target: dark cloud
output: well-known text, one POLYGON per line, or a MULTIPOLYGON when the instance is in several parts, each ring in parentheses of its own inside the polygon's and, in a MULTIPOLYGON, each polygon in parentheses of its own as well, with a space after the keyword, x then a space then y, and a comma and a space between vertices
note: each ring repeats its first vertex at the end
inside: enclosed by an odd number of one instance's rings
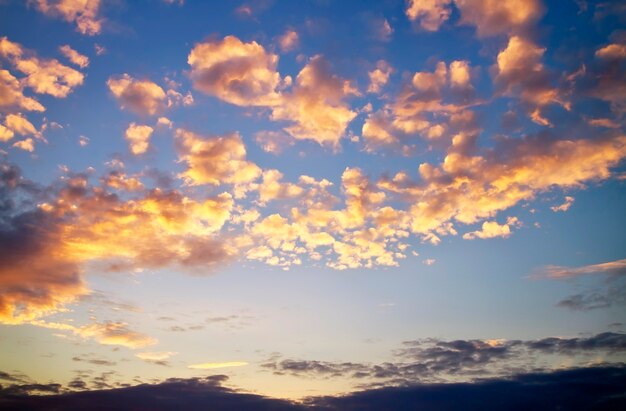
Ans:
MULTIPOLYGON (((170 379, 158 384, 147 384, 107 390, 72 392, 54 395, 32 395, 20 388, 0 389, 0 407, 4 410, 80 410, 87 409, 100 411, 115 410, 187 410, 290 411, 364 411, 455 410, 462 409, 466 411, 499 409, 511 411, 532 410, 604 411, 626 409, 626 366, 602 366, 539 373, 521 374, 507 378, 488 379, 470 383, 451 383, 421 384, 408 387, 390 387, 360 391, 337 397, 330 396, 309 398, 302 404, 245 393, 223 387, 227 377, 218 375, 204 378, 170 379)), ((29 386, 42 392, 53 393, 60 392, 58 384, 29 386)))
POLYGON ((29 396, 18 389, 0 391, 0 408, 4 410, 58 410, 83 410, 87 409, 100 411, 113 410, 205 410, 209 409, 213 411, 227 410, 292 411, 304 410, 309 408, 283 400, 267 398, 259 395, 240 393, 221 385, 228 377, 218 375, 204 378, 178 379, 169 379, 159 384, 150 385, 146 384, 130 387, 105 390, 66 393, 61 395, 29 396))
POLYGON ((458 378, 469 380, 480 378, 510 375, 521 372, 536 371, 536 357, 542 355, 561 355, 570 357, 576 355, 593 354, 597 355, 622 353, 626 351, 626 334, 606 332, 588 337, 563 338, 553 337, 535 340, 459 340, 447 341, 432 339, 409 341, 403 343, 404 347, 395 351, 395 361, 378 364, 308 360, 282 359, 278 354, 260 366, 278 375, 290 375, 308 378, 325 378, 346 377, 366 381, 361 386, 365 387, 394 385, 405 386, 417 383, 438 382, 458 378))
POLYGON ((426 384, 403 388, 387 388, 357 392, 341 397, 330 397, 312 400, 313 404, 324 410, 360 411, 379 410, 399 411, 420 410, 501 410, 516 411, 536 410, 603 411, 622 409, 626 406, 626 369, 622 367, 598 367, 543 373, 536 373, 520 375, 511 378, 486 380, 473 383, 449 384, 426 384))

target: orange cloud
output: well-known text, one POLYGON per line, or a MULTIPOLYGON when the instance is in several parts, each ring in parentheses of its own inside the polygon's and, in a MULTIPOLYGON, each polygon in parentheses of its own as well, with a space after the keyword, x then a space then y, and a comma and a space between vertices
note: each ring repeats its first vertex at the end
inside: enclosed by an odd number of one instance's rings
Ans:
POLYGON ((0 56, 10 61, 17 70, 26 75, 21 81, 22 85, 32 88, 36 93, 43 94, 48 94, 58 98, 63 98, 70 94, 74 89, 82 84, 84 79, 84 75, 78 71, 62 64, 57 59, 41 59, 34 53, 28 50, 23 49, 20 44, 9 41, 5 36, 0 39, 0 56))
POLYGON ((281 104, 272 108, 271 119, 276 120, 286 120, 295 124, 283 128, 296 139, 309 139, 315 141, 321 145, 335 148, 339 147, 339 140, 344 134, 347 126, 357 115, 344 100, 347 96, 358 95, 358 91, 352 87, 349 81, 344 80, 330 72, 330 65, 322 56, 318 55, 313 57, 305 67, 299 73, 292 91, 283 95, 281 104))
POLYGON ((80 67, 81 68, 85 68, 89 66, 90 61, 88 57, 79 53, 68 45, 64 45, 59 48, 60 52, 72 63, 80 67))
POLYGON ((526 0, 522 2, 515 0, 455 0, 455 4, 461 13, 461 23, 475 26, 479 37, 484 37, 509 33, 519 33, 527 28, 537 21, 543 16, 545 9, 540 0, 526 0))
POLYGON ((494 221, 487 221, 482 224, 482 229, 476 231, 467 233, 463 235, 463 239, 470 240, 478 238, 483 239, 495 238, 500 237, 505 238, 509 237, 512 233, 511 226, 519 225, 519 221, 514 217, 507 219, 506 223, 501 225, 494 221))
POLYGON ((437 31, 442 24, 449 19, 451 12, 451 6, 452 0, 409 0, 405 12, 410 21, 417 21, 422 29, 429 31, 437 31))
POLYGON ((252 182, 261 176, 261 169, 255 164, 246 160, 246 149, 240 136, 236 132, 219 137, 205 138, 188 130, 177 129, 175 133, 176 144, 180 159, 187 164, 187 169, 179 175, 190 185, 199 185, 208 184, 216 186, 223 184, 230 184, 244 186, 252 182))
POLYGON ((39 103, 36 99, 24 96, 23 91, 23 86, 8 70, 0 70, 0 111, 5 112, 9 112, 17 110, 37 111, 41 112, 45 110, 44 106, 39 103))
POLYGON ((188 62, 191 67, 190 75, 195 88, 233 104, 243 106, 272 106, 278 103, 279 96, 276 90, 281 80, 276 68, 279 56, 266 52, 264 48, 256 42, 244 43, 236 37, 228 36, 220 41, 209 41, 195 45, 188 57, 188 62))

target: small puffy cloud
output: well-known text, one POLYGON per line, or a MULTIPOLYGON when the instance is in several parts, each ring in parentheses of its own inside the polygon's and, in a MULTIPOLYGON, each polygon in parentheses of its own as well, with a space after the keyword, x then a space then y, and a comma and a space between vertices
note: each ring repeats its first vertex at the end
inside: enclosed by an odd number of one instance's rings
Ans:
POLYGON ((428 31, 437 31, 442 24, 449 19, 451 12, 451 6, 452 0, 409 0, 405 12, 410 21, 419 23, 421 28, 428 31))
POLYGON ((621 60, 626 58, 626 44, 610 44, 606 46, 599 49, 594 53, 597 58, 609 60, 621 60))
POLYGON ((130 151, 135 155, 143 154, 148 150, 150 138, 154 130, 152 127, 145 125, 139 125, 135 123, 131 123, 125 132, 125 138, 129 143, 130 147, 130 151))
POLYGON ((24 96, 23 91, 23 86, 8 70, 0 70, 0 111, 7 112, 18 110, 37 111, 41 112, 45 110, 44 106, 39 103, 36 99, 24 96))
POLYGON ((181 175, 189 185, 202 185, 207 184, 217 186, 223 184, 244 185, 252 182, 261 176, 261 169, 255 164, 246 159, 246 148, 238 133, 233 133, 218 137, 206 138, 185 129, 177 129, 175 133, 176 144, 180 160, 186 163, 187 168, 181 175))
POLYGON ((370 81, 367 91, 370 93, 380 93, 382 89, 387 83, 391 74, 392 74, 393 70, 389 63, 384 60, 379 60, 377 63, 376 68, 368 73, 370 81))
POLYGON ((235 367, 239 367, 248 365, 248 362, 238 361, 234 361, 232 362, 222 362, 202 363, 189 365, 188 368, 201 370, 210 369, 226 368, 235 367))
POLYGON ((27 139, 19 141, 14 143, 13 146, 14 147, 30 152, 34 152, 34 140, 31 138, 27 138, 27 139))
POLYGON ((568 196, 566 196, 565 199, 564 203, 561 204, 556 206, 552 206, 551 209, 554 212, 564 212, 568 210, 574 202, 574 197, 568 196))
POLYGON ((188 62, 191 67, 190 76, 196 89, 215 96, 232 104, 243 106, 271 106, 277 104, 280 98, 275 89, 280 85, 280 75, 276 70, 278 56, 267 52, 261 45, 254 41, 246 43, 233 36, 227 36, 223 40, 209 41, 195 45, 188 57, 188 62))
POLYGON ((101 32, 103 19, 99 16, 100 0, 34 0, 31 2, 34 3, 37 9, 44 14, 51 17, 58 17, 68 22, 76 23, 76 30, 82 34, 90 36, 96 35, 101 32))
POLYGON ((66 98, 74 89, 82 84, 84 80, 84 75, 80 72, 70 67, 64 65, 55 59, 41 59, 34 52, 23 49, 20 44, 12 42, 3 36, 0 40, 0 56, 10 61, 17 70, 25 75, 21 80, 21 85, 32 88, 37 94, 48 94, 58 98, 66 98))
POLYGON ((107 85, 114 96, 120 104, 122 109, 128 109, 140 115, 154 115, 163 111, 166 107, 166 93, 159 85, 149 80, 141 80, 135 79, 126 73, 121 76, 111 77, 107 80, 107 85))
POLYGON ((463 235, 463 239, 470 240, 478 238, 482 239, 497 238, 497 237, 508 238, 512 233, 511 226, 519 225, 519 221, 514 217, 508 219, 506 223, 501 225, 494 221, 487 221, 482 224, 482 229, 476 231, 467 233, 463 235))
POLYGON ((157 121, 157 126, 160 127, 166 127, 171 129, 173 126, 173 122, 169 119, 166 117, 159 117, 157 121))
POLYGON ((64 45, 59 48, 60 52, 72 63, 80 67, 81 68, 85 68, 89 65, 90 61, 88 57, 79 53, 68 45, 64 45))
POLYGON ((540 0, 526 0, 522 2, 515 0, 455 0, 455 3, 461 14, 461 23, 475 26, 479 37, 484 37, 510 33, 519 33, 540 19, 543 15, 545 10, 540 0))
POLYGON ((285 33, 278 38, 278 43, 281 50, 284 53, 290 52, 299 46, 299 36, 297 32, 292 29, 288 29, 285 33))

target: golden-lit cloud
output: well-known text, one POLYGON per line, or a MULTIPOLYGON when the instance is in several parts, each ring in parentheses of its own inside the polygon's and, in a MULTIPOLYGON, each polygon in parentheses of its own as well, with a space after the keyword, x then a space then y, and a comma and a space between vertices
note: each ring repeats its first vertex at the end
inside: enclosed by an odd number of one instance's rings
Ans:
POLYGON ((112 322, 110 321, 101 323, 95 322, 88 325, 76 326, 70 323, 50 322, 44 320, 37 319, 29 321, 29 324, 51 329, 70 332, 82 338, 96 340, 99 344, 108 345, 120 346, 132 349, 137 349, 156 344, 158 340, 142 333, 130 329, 127 323, 121 322, 112 322))
POLYGON ((150 138, 154 130, 152 127, 145 125, 139 125, 135 123, 131 123, 128 127, 125 132, 125 139, 129 142, 130 150, 132 154, 137 155, 144 154, 148 150, 150 142, 150 138))
POLYGON ((0 111, 4 112, 8 112, 20 110, 34 111, 38 111, 40 112, 45 110, 44 106, 40 104, 37 100, 31 97, 28 97, 23 94, 23 86, 16 77, 14 77, 8 70, 0 70, 0 111))
POLYGON ((34 152, 34 141, 32 138, 28 138, 14 143, 12 146, 29 152, 34 152))
POLYGON ((461 14, 461 23, 471 25, 476 27, 476 31, 479 37, 486 37, 501 34, 514 33, 518 33, 528 28, 542 17, 545 11, 543 6, 541 0, 526 0, 522 2, 515 0, 455 0, 455 3, 461 14))
POLYGON ((223 39, 196 44, 189 54, 188 62, 191 67, 191 76, 195 88, 235 105, 266 107, 271 109, 270 118, 275 121, 286 121, 291 124, 284 127, 285 131, 293 137, 300 140, 307 139, 315 141, 321 145, 337 149, 348 124, 357 115, 344 100, 347 96, 360 94, 349 82, 330 72, 330 63, 320 55, 313 56, 297 76, 294 85, 290 76, 282 79, 277 70, 278 56, 266 51, 264 47, 254 41, 246 43, 233 36, 228 36, 223 39))
POLYGON ((149 80, 139 80, 134 78, 127 74, 108 78, 107 85, 111 92, 120 104, 122 109, 128 109, 137 114, 144 115, 154 115, 163 112, 166 107, 166 93, 159 85, 149 80))
POLYGON ((238 361, 231 362, 225 362, 205 363, 193 364, 188 366, 188 368, 201 370, 208 369, 228 368, 233 367, 239 367, 248 365, 248 362, 238 361))
POLYGON ((196 44, 188 56, 188 62, 191 67, 190 76, 196 89, 215 96, 230 103, 242 106, 272 106, 278 103, 280 98, 276 90, 281 81, 280 76, 276 69, 279 56, 267 52, 261 45, 254 41, 246 43, 233 36, 228 36, 220 41, 207 41, 203 43, 196 44))
POLYGON ((409 20, 418 22, 421 28, 428 31, 437 31, 442 24, 449 19, 451 12, 451 6, 452 0, 408 0, 405 12, 409 20))
POLYGON ((20 114, 8 114, 5 119, 5 125, 8 130, 19 135, 26 136, 31 136, 40 137, 40 133, 33 124, 20 114))
POLYGON ((410 137, 420 136, 429 140, 436 140, 448 133, 448 128, 462 130, 466 133, 474 133, 472 114, 467 109, 473 102, 474 89, 471 83, 471 69, 467 61, 453 61, 448 65, 444 62, 438 62, 434 71, 415 72, 410 83, 405 84, 398 96, 380 110, 369 114, 361 129, 367 151, 374 151, 381 147, 399 147, 410 143, 410 137))
POLYGON ((283 129, 297 139, 310 139, 324 146, 338 148, 340 139, 344 134, 347 126, 357 115, 344 100, 347 96, 359 94, 349 81, 331 73, 328 61, 318 54, 312 58, 296 77, 296 81, 290 93, 283 93, 281 104, 273 107, 271 116, 272 120, 284 120, 294 123, 283 129))
POLYGON ((530 105, 533 109, 530 115, 532 120, 539 124, 549 125, 549 121, 543 118, 539 110, 542 107, 555 102, 569 109, 569 103, 560 95, 559 91, 552 83, 550 74, 543 64, 542 59, 546 49, 538 46, 528 40, 518 36, 512 36, 509 40, 507 47, 498 54, 494 82, 505 95, 519 95, 522 101, 530 105))
POLYGON ((180 176, 190 185, 202 185, 207 184, 217 186, 222 184, 245 185, 252 182, 261 176, 261 169, 255 164, 246 159, 246 148, 239 134, 235 133, 227 134, 223 136, 206 138, 185 129, 177 129, 175 133, 176 144, 180 160, 186 163, 187 168, 180 176))
POLYGON ((62 64, 57 59, 41 59, 34 52, 24 49, 20 44, 12 42, 3 36, 0 40, 0 56, 8 60, 17 70, 25 75, 20 81, 23 86, 32 88, 35 93, 42 94, 48 94, 58 98, 65 98, 77 87, 83 84, 84 76, 81 72, 62 64))
POLYGON ((73 49, 68 45, 64 45, 59 48, 60 52, 72 63, 80 67, 81 68, 85 68, 89 66, 90 61, 88 57, 80 53, 73 49))
POLYGON ((155 362, 164 361, 177 354, 176 352, 171 352, 140 352, 135 354, 135 356, 141 359, 146 361, 155 362))
POLYGON ((506 223, 501 225, 494 221, 487 221, 483 223, 481 229, 473 232, 469 232, 463 235, 463 239, 470 240, 478 238, 481 239, 497 238, 498 237, 507 238, 512 234, 511 227, 514 226, 519 225, 519 221, 514 217, 508 218, 506 223))
POLYGON ((32 0, 38 10, 49 17, 58 17, 68 22, 75 23, 77 31, 82 34, 90 36, 96 35, 101 32, 103 19, 99 16, 100 0, 32 0))
POLYGON ((14 132, 8 128, 1 124, 0 125, 0 141, 2 142, 6 142, 10 140, 14 137, 14 132))

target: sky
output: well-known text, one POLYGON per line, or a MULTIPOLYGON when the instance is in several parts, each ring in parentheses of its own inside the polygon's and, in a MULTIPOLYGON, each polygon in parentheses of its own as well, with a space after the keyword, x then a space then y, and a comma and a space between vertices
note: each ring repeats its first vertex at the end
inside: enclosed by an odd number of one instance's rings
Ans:
POLYGON ((36 399, 90 401, 107 390, 134 398, 150 397, 153 389, 198 392, 198 401, 248 401, 251 409, 350 409, 390 398, 426 398, 439 389, 478 398, 504 381, 531 399, 546 395, 529 388, 534 380, 549 381, 560 394, 576 377, 619 382, 575 401, 576 407, 623 390, 626 367, 626 5, 620 2, 515 0, 245 1, 141 0, 1 0, 0 11, 0 405, 36 399), (277 408, 253 408, 265 400, 277 408))

